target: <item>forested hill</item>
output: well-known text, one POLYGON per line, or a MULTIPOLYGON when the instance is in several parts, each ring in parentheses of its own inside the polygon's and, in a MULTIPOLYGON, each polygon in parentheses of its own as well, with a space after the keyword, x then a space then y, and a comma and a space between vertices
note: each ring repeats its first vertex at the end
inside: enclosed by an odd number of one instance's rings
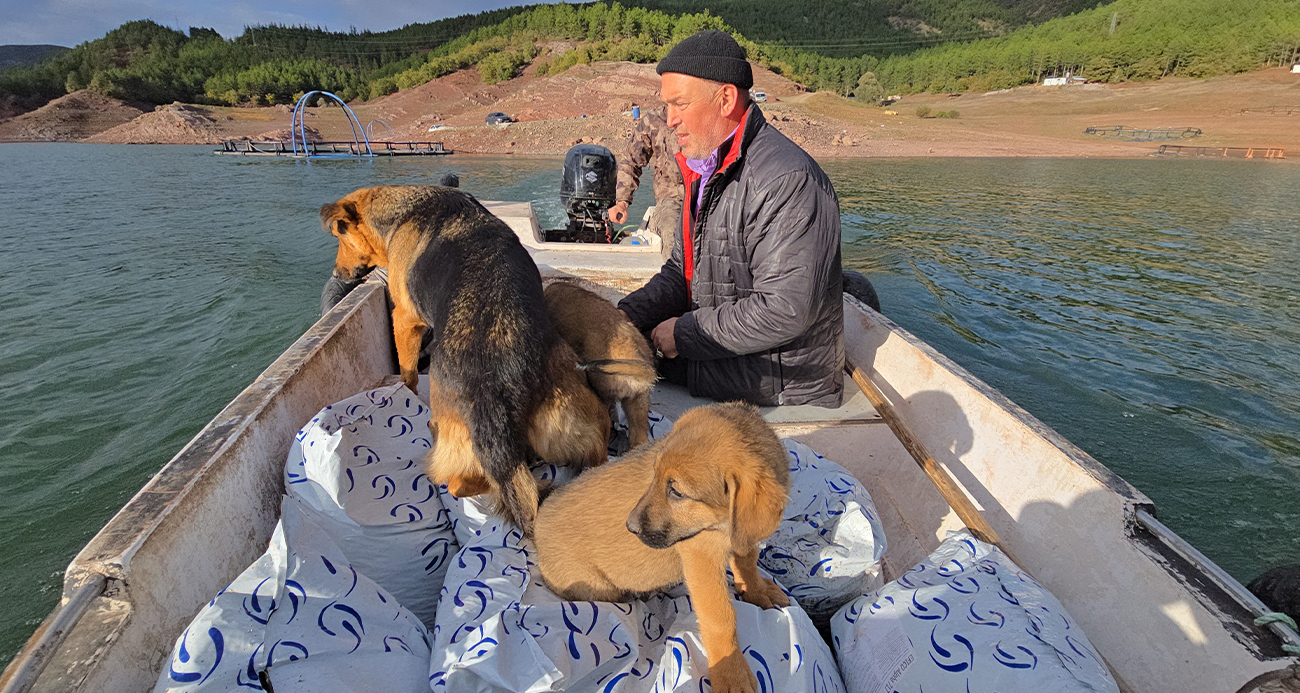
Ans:
POLYGON ((884 59, 874 69, 877 80, 890 91, 913 92, 985 91, 1036 82, 1045 76, 1071 72, 1092 81, 1111 82, 1155 80, 1169 75, 1199 78, 1293 64, 1300 56, 1300 0, 1117 0, 1112 3, 1015 31, 1005 36, 962 44, 951 44, 884 59))
POLYGON ((168 103, 175 100, 202 102, 220 101, 206 95, 205 82, 215 76, 254 73, 282 75, 275 82, 310 84, 342 91, 341 76, 358 85, 365 76, 384 69, 397 70, 421 63, 429 52, 476 29, 496 24, 527 9, 516 7, 408 25, 391 31, 332 32, 316 26, 250 26, 238 37, 226 39, 210 28, 192 27, 186 33, 146 20, 129 21, 98 39, 88 41, 30 68, 16 68, 0 75, 0 112, 33 109, 58 96, 87 87, 129 101, 168 103))
POLYGON ((62 46, 43 44, 37 45, 0 45, 0 72, 15 67, 34 64, 48 59, 69 49, 62 46))
MULTIPOLYGON (((558 4, 513 8, 412 25, 386 32, 330 32, 317 27, 253 26, 231 40, 203 27, 181 32, 146 20, 130 22, 38 66, 0 73, 0 99, 11 111, 35 107, 62 94, 86 88, 123 100, 157 103, 180 101, 229 104, 290 102, 295 94, 315 88, 336 92, 348 100, 374 98, 460 69, 478 64, 489 82, 507 78, 539 56, 545 59, 541 45, 558 39, 580 45, 570 56, 547 63, 556 71, 591 60, 630 60, 652 63, 683 37, 701 28, 725 28, 722 18, 706 12, 675 15, 652 9, 597 3, 582 5, 558 4)), ((875 60, 869 57, 829 58, 810 50, 760 46, 748 40, 753 57, 816 89, 827 88, 847 93, 875 60)))
POLYGON ((489 84, 516 76, 526 65, 537 61, 540 74, 556 74, 576 64, 600 60, 656 61, 681 39, 703 28, 727 28, 735 33, 754 61, 807 86, 867 98, 900 91, 955 91, 999 88, 1032 82, 1043 75, 1070 69, 1096 80, 1154 79, 1169 74, 1204 76, 1244 71, 1293 58, 1300 52, 1300 0, 1121 0, 1102 6, 1091 0, 711 0, 708 11, 694 12, 698 0, 628 0, 633 6, 606 3, 532 5, 421 23, 386 32, 332 32, 317 27, 251 26, 236 38, 223 38, 211 29, 193 28, 184 33, 149 21, 133 21, 35 66, 0 72, 0 112, 16 113, 85 87, 122 100, 160 104, 175 101, 233 105, 287 103, 310 89, 327 89, 349 100, 376 98, 473 65, 489 84), (577 47, 554 55, 548 46, 558 40, 577 47))
MULTIPOLYGON (((868 0, 808 0, 775 2, 771 0, 713 0, 706 4, 710 12, 720 17, 732 28, 754 41, 798 47, 827 56, 852 57, 865 54, 877 57, 908 53, 927 46, 999 35, 1017 28, 1096 6, 1105 0, 868 0)), ((701 4, 698 0, 630 0, 630 4, 677 14, 699 11, 701 4)))

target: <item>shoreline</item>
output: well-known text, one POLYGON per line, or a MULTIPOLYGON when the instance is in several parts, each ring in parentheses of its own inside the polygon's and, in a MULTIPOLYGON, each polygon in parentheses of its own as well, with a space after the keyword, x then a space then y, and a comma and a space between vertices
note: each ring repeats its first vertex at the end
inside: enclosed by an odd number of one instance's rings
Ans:
MULTIPOLYGON (((904 159, 915 160, 938 159, 1019 159, 1054 160, 1102 160, 1125 161, 1152 159, 1179 160, 1241 161, 1256 160, 1280 163, 1300 161, 1300 156, 1290 156, 1267 158, 1262 155, 1254 157, 1198 155, 1157 154, 1158 146, 1138 153, 1122 152, 1086 153, 1021 153, 1009 152, 971 153, 950 153, 937 151, 922 153, 878 153, 842 151, 822 151, 812 154, 816 160, 856 161, 870 159, 904 159)), ((52 140, 32 141, 0 139, 0 145, 38 145, 137 146, 214 147, 212 143, 196 142, 89 142, 82 140, 52 140)), ((482 157, 486 158, 505 157, 524 159, 563 159, 566 151, 520 151, 510 149, 501 151, 475 151, 453 150, 453 157, 482 157)), ((950 144, 960 147, 969 144, 957 141, 950 144)), ((382 160, 390 157, 379 155, 371 158, 382 160)), ((441 160, 452 160, 445 157, 435 157, 441 160)), ((617 156, 618 151, 611 149, 617 156)))
MULTIPOLYGON (((823 92, 810 92, 774 73, 756 69, 755 87, 769 94, 760 106, 768 122, 816 158, 1009 158, 1132 159, 1153 156, 1162 144, 1214 148, 1278 149, 1300 158, 1300 77, 1277 68, 1212 79, 1168 78, 1159 82, 1051 87, 1029 86, 977 94, 924 94, 908 96, 884 108, 823 92), (1195 129, 1200 136, 1138 142, 1084 134, 1090 128, 1120 126, 1139 131, 1195 129)), ((576 144, 602 144, 619 156, 633 129, 632 106, 652 107, 657 101, 658 78, 650 64, 598 63, 574 67, 561 75, 538 77, 533 66, 514 79, 486 86, 473 67, 372 101, 350 105, 360 121, 385 125, 385 141, 439 141, 455 153, 506 156, 561 156, 576 144), (519 121, 508 125, 484 125, 483 116, 492 111, 507 112, 519 121)), ((44 141, 119 144, 219 145, 225 139, 286 140, 292 112, 288 106, 232 107, 172 103, 148 111, 84 90, 0 123, 0 143, 44 141)), ((305 108, 304 120, 313 138, 349 142, 353 136, 339 107, 305 108)))

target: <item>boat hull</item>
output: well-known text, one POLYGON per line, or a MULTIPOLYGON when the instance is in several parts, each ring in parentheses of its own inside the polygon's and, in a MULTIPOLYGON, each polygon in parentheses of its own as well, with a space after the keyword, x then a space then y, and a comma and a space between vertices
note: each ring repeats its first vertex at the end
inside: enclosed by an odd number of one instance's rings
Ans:
MULTIPOLYGON (((922 442, 965 491, 1029 572, 1061 600, 1109 663, 1126 691, 1232 691, 1255 675, 1288 665, 1274 632, 1251 624, 1259 606, 1233 592, 1241 585, 1223 576, 1172 533, 1160 534, 1151 500, 1050 428, 925 343, 849 296, 845 296, 846 356, 878 385, 922 442)), ((63 593, 70 603, 87 604, 83 613, 62 616, 71 625, 60 642, 55 612, 6 674, 48 661, 32 691, 122 691, 150 689, 177 638, 198 609, 264 551, 274 526, 283 486, 283 464, 295 432, 324 406, 391 379, 396 370, 385 284, 374 276, 321 319, 195 437, 104 528, 69 565, 63 593)), ((896 577, 930 553, 961 522, 849 379, 845 406, 835 410, 800 407, 769 408, 763 414, 782 436, 796 438, 849 469, 875 498, 889 540, 884 577, 896 577)), ((507 217, 537 260, 546 279, 593 280, 591 286, 610 298, 644 282, 658 267, 657 254, 601 249, 574 252, 537 243, 536 220, 525 204, 526 214, 507 217)), ((663 386, 652 395, 652 407, 673 418, 698 402, 679 388, 663 386)))

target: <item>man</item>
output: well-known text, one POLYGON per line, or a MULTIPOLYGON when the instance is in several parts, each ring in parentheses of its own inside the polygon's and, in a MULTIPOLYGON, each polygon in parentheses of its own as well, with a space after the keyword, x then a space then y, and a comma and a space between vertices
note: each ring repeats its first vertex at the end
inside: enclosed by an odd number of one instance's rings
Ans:
POLYGON ((682 176, 675 159, 679 149, 676 138, 666 122, 665 106, 640 114, 624 153, 618 160, 616 203, 608 212, 611 221, 621 224, 626 222, 628 209, 632 202, 643 169, 648 163, 654 166, 654 184, 655 208, 650 220, 650 229, 663 239, 663 257, 670 257, 677 230, 680 226, 684 192, 682 176))
POLYGON ((639 329, 650 332, 654 346, 667 358, 662 367, 668 380, 684 379, 692 394, 720 399, 743 399, 759 405, 812 404, 834 408, 842 402, 844 361, 839 208, 832 184, 813 158, 766 122, 747 94, 754 80, 743 50, 727 33, 708 29, 683 40, 659 64, 662 98, 681 150, 677 158, 684 181, 685 209, 671 258, 645 286, 626 297, 618 305, 639 329))

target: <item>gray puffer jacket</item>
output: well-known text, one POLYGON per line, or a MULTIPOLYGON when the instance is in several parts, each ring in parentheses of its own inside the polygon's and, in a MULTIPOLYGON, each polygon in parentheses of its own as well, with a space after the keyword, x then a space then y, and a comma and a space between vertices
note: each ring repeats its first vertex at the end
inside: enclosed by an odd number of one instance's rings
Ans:
MULTIPOLYGON (((671 258, 647 284, 622 300, 619 305, 639 329, 647 332, 668 318, 679 317, 673 336, 680 356, 688 360, 688 385, 692 395, 720 399, 743 399, 759 405, 812 404, 834 408, 842 402, 844 357, 839 205, 832 184, 813 158, 765 121, 757 105, 750 105, 737 142, 730 138, 720 149, 727 154, 707 184, 699 210, 687 209, 671 258)), ((700 176, 686 166, 684 155, 678 155, 690 206, 694 209, 700 176)))

